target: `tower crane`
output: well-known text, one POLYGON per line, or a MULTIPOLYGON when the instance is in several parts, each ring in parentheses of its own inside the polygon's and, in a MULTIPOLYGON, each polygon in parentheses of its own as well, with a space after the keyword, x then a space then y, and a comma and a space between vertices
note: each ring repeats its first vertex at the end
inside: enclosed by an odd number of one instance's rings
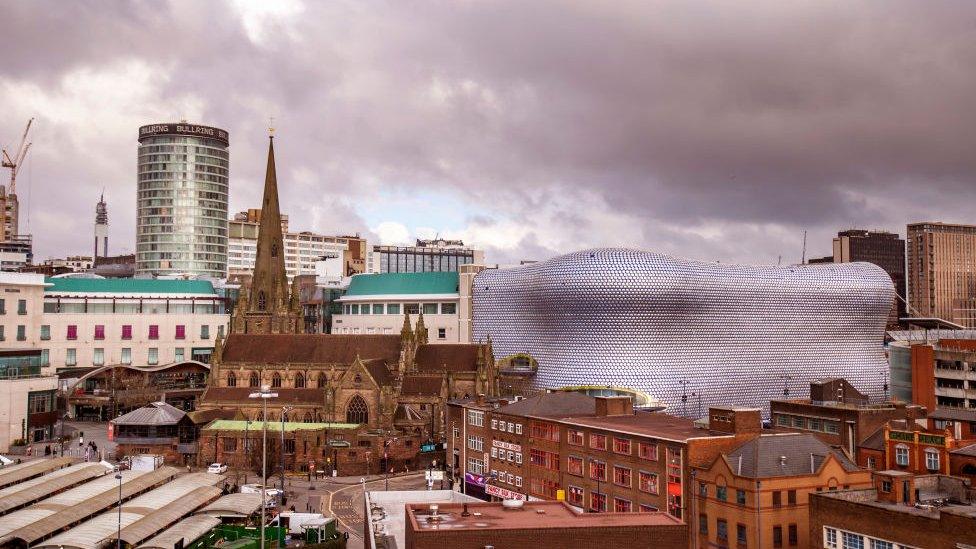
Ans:
POLYGON ((34 119, 32 117, 28 122, 19 146, 15 154, 11 157, 6 149, 2 149, 2 167, 11 169, 10 180, 7 194, 16 195, 16 177, 23 162, 30 149, 32 143, 28 141, 30 130, 34 119))

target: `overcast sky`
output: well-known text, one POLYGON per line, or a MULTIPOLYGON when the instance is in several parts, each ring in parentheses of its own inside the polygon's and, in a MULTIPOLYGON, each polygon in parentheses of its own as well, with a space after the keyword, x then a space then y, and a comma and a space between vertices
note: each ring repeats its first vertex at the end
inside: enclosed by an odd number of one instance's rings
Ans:
POLYGON ((228 129, 231 141, 230 213, 259 205, 269 116, 274 118, 281 204, 294 229, 333 233, 360 232, 387 244, 438 234, 486 249, 490 263, 537 259, 596 245, 637 247, 705 260, 754 263, 799 262, 804 229, 808 231, 808 257, 829 254, 831 233, 850 227, 887 229, 904 235, 906 222, 929 220, 976 223, 976 1, 828 1, 628 2, 467 1, 317 2, 0 2, 0 145, 16 145, 28 117, 37 117, 32 153, 18 181, 24 231, 28 215, 37 259, 91 252, 94 207, 103 186, 110 209, 110 252, 134 250, 137 129, 142 124, 183 120, 228 129))

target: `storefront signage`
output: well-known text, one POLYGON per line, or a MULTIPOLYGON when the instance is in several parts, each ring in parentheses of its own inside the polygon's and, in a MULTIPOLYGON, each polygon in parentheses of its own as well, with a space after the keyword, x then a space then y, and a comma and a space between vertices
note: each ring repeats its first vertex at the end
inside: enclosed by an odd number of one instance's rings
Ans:
POLYGON ((914 433, 910 432, 890 431, 889 438, 892 440, 906 441, 910 442, 914 442, 914 433))
POLYGON ((520 445, 497 440, 493 440, 492 445, 497 448, 519 452, 521 452, 521 447, 520 445))
POLYGON ((516 492, 490 484, 485 486, 485 494, 505 499, 514 500, 527 500, 527 496, 524 494, 516 492))
POLYGON ((143 126, 139 128, 139 139, 156 135, 182 135, 204 137, 215 139, 221 142, 225 145, 229 145, 229 140, 228 133, 224 130, 212 127, 190 124, 179 123, 175 124, 158 124, 143 126))

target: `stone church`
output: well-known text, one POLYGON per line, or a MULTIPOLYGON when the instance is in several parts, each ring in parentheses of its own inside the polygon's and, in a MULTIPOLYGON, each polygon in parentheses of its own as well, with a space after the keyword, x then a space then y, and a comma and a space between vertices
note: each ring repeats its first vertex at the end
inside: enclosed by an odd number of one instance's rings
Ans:
POLYGON ((279 421, 283 412, 289 422, 329 422, 363 424, 369 429, 390 433, 405 432, 435 438, 443 431, 446 400, 480 394, 493 396, 498 394, 499 376, 490 340, 482 344, 430 344, 422 313, 414 321, 406 314, 400 335, 344 334, 304 334, 297 286, 289 287, 286 276, 272 136, 270 140, 255 268, 251 282, 243 287, 231 319, 230 334, 216 342, 208 385, 197 408, 203 410, 239 410, 250 420, 261 420, 261 401, 247 396, 267 384, 279 396, 268 400, 268 420, 279 421))

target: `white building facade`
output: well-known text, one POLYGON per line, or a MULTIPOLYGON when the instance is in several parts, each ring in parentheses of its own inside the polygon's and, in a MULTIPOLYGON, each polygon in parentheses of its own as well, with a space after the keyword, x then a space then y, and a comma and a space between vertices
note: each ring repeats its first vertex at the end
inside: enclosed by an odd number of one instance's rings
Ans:
POLYGON ((462 325, 459 313, 460 295, 458 289, 459 276, 457 272, 427 272, 423 273, 398 273, 364 274, 353 276, 346 294, 337 300, 341 305, 341 313, 333 315, 332 334, 398 334, 403 326, 404 314, 409 314, 414 322, 422 311, 429 343, 469 343, 468 330, 462 325))

